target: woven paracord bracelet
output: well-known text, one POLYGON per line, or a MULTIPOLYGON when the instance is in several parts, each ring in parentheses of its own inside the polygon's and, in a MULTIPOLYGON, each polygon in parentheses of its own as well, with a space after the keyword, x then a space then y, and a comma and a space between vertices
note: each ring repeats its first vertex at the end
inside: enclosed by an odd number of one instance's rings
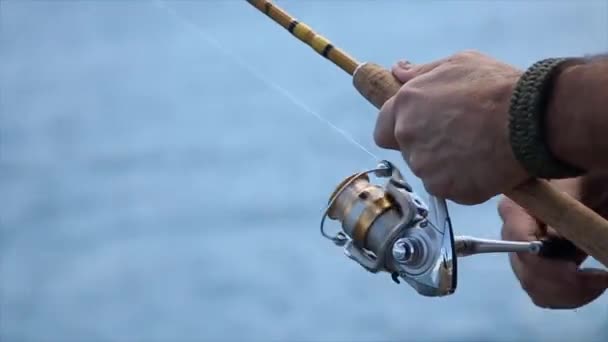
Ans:
POLYGON ((553 79, 560 64, 570 60, 565 58, 551 58, 537 62, 527 69, 520 78, 512 94, 509 112, 509 135, 511 147, 516 158, 531 175, 538 178, 552 179, 576 177, 584 173, 582 170, 556 159, 549 149, 546 140, 544 118, 549 97, 552 91, 553 79))

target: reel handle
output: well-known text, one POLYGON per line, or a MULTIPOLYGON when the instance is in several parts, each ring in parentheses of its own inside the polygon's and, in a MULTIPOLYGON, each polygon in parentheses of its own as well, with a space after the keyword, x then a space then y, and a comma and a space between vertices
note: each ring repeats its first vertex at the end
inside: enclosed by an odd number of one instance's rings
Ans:
MULTIPOLYGON (((546 181, 538 179, 532 179, 504 194, 527 210, 530 214, 552 227, 565 238, 571 241, 585 252, 599 261, 608 268, 608 221, 570 196, 557 190, 546 181)), ((353 77, 353 83, 356 89, 371 103, 379 110, 385 102, 398 92, 402 85, 393 75, 390 71, 376 64, 366 63, 360 65, 355 71, 353 77)))

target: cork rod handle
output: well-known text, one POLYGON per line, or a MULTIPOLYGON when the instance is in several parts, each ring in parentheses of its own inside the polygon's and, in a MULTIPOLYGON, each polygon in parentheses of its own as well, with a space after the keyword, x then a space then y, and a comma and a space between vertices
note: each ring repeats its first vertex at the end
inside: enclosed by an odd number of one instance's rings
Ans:
MULTIPOLYGON (((504 194, 524 208, 533 216, 554 228, 554 229, 587 253, 608 267, 608 221, 570 196, 557 190, 546 181, 533 179, 504 194)), ((393 75, 390 71, 376 64, 366 63, 358 67, 353 76, 353 83, 356 89, 371 103, 378 109, 390 98, 398 92, 402 85, 393 75)))

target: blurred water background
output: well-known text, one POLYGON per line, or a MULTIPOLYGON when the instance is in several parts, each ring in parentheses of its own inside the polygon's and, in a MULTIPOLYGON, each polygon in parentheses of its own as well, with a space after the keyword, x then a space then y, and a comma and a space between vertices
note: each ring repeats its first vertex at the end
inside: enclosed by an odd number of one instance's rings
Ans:
MULTIPOLYGON (((546 311, 533 306, 514 278, 505 255, 479 256, 461 260, 457 294, 440 300, 421 297, 406 285, 396 286, 389 277, 366 273, 318 234, 319 212, 340 179, 376 162, 247 69, 253 69, 344 130, 378 156, 403 164, 399 154, 376 148, 371 137, 376 111, 352 89, 349 77, 241 0, 173 1, 1 1, 1 139, 0 340, 5 341, 186 341, 198 340, 265 341, 421 341, 608 340, 608 296, 576 311, 546 311), (247 67, 236 64, 231 55, 244 60, 247 67)), ((388 66, 403 57, 424 63, 464 49, 477 49, 523 68, 538 59, 550 56, 596 53, 608 50, 608 1, 423 1, 305 0, 276 2, 356 57, 388 66)), ((493 200, 477 207, 449 205, 457 233, 497 239, 500 225, 493 200)), ((416 190, 422 192, 421 183, 405 170, 416 190)))

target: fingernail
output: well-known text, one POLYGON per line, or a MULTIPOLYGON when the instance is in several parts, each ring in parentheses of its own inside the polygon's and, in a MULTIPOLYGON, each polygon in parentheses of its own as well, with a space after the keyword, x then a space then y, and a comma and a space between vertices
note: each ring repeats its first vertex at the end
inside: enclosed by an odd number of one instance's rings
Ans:
POLYGON ((411 68, 412 64, 408 61, 404 60, 402 60, 397 63, 398 67, 403 68, 401 69, 406 69, 406 70, 411 68))

